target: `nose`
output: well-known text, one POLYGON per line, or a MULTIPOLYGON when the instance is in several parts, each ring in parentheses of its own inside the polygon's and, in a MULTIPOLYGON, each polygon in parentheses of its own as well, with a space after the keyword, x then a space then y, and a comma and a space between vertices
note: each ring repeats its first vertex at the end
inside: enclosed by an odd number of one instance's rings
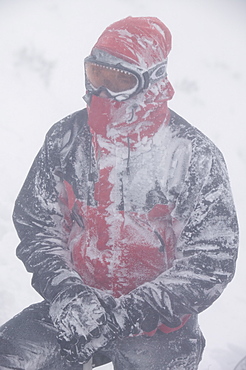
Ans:
POLYGON ((100 97, 104 98, 108 98, 108 96, 104 90, 102 90, 99 95, 100 97))

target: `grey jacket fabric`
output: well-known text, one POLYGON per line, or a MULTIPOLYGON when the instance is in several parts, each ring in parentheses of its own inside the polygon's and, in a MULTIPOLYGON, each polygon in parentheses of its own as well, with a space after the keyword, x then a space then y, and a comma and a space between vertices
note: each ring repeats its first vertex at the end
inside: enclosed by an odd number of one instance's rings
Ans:
MULTIPOLYGON (((152 140, 151 145, 126 157, 119 158, 119 171, 126 186, 122 188, 124 202, 118 202, 118 208, 127 212, 146 212, 159 203, 172 205, 170 213, 171 226, 177 239, 173 253, 175 258, 171 266, 153 280, 144 282, 131 292, 131 297, 138 299, 139 295, 151 305, 154 310, 167 317, 167 322, 172 326, 177 325, 177 317, 187 314, 196 314, 206 309, 217 299, 234 276, 238 244, 238 224, 225 163, 222 155, 216 146, 204 135, 172 111, 170 123, 159 131, 152 140), (136 184, 140 184, 141 192, 136 191, 136 184)), ((98 178, 98 164, 95 158, 90 130, 87 124, 87 114, 85 109, 67 117, 54 125, 47 134, 45 141, 32 166, 15 204, 13 219, 21 241, 17 249, 17 255, 23 262, 27 270, 33 274, 32 285, 50 303, 58 293, 73 285, 77 286, 84 281, 83 274, 76 271, 69 244, 69 238, 75 224, 83 234, 84 221, 74 207, 72 211, 60 201, 63 193, 67 197, 64 187, 64 181, 70 184, 77 199, 91 207, 97 207, 94 195, 94 188, 98 178)), ((163 258, 167 258, 164 246, 162 244, 163 258)))

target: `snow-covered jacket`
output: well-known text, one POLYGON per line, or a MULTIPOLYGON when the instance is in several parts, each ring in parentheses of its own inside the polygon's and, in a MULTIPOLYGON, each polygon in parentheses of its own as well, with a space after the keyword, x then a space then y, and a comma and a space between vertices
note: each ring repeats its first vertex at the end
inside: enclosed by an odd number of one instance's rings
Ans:
POLYGON ((57 293, 81 282, 117 296, 139 289, 151 290, 151 304, 152 308, 160 306, 160 295, 168 297, 176 315, 196 314, 207 308, 217 298, 234 275, 238 241, 238 226, 225 163, 220 152, 208 138, 171 110, 170 123, 161 126, 156 134, 139 142, 137 148, 131 149, 125 145, 112 147, 102 139, 95 142, 87 123, 87 112, 85 108, 69 116, 54 125, 47 134, 45 142, 34 162, 15 204, 13 219, 21 241, 17 249, 17 255, 24 263, 27 270, 33 274, 32 285, 46 300, 51 301, 57 293), (99 188, 105 171, 107 171, 107 181, 99 188))

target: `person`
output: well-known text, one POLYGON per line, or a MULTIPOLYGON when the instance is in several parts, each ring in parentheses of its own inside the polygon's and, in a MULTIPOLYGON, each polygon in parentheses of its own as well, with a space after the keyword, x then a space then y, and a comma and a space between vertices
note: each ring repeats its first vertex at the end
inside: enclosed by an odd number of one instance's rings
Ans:
POLYGON ((115 370, 139 369, 144 370, 197 369, 202 356, 205 341, 198 324, 198 314, 210 306, 220 295, 234 275, 238 241, 238 225, 226 167, 222 154, 209 139, 168 107, 167 103, 172 98, 174 91, 167 77, 167 60, 171 47, 171 35, 168 29, 159 19, 152 17, 128 17, 109 26, 98 39, 89 57, 85 58, 86 108, 70 115, 53 126, 47 134, 44 145, 36 157, 16 202, 13 217, 14 223, 21 241, 17 249, 17 256, 23 261, 28 272, 33 274, 32 285, 44 300, 29 307, 1 327, 0 369, 79 369, 91 359, 95 367, 112 361, 115 370))

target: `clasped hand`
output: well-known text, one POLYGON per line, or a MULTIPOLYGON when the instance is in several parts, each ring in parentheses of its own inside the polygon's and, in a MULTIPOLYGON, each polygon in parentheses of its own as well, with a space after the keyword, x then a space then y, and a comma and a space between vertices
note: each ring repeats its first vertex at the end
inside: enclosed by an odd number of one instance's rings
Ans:
POLYGON ((139 296, 131 295, 114 298, 110 295, 98 290, 84 286, 73 287, 61 293, 56 297, 51 305, 50 312, 54 325, 58 331, 58 338, 61 348, 61 353, 70 361, 78 362, 82 364, 88 361, 94 353, 100 349, 105 347, 116 338, 139 334, 140 332, 153 330, 157 327, 159 319, 158 313, 147 303, 139 296))
POLYGON ((96 295, 94 290, 85 286, 76 287, 78 286, 67 289, 58 295, 53 301, 50 308, 50 314, 54 324, 58 331, 57 339, 61 347, 61 354, 67 358, 67 360, 74 362, 84 363, 88 361, 95 351, 106 346, 111 341, 116 337, 117 327, 113 323, 110 325, 107 320, 107 314, 96 295))

